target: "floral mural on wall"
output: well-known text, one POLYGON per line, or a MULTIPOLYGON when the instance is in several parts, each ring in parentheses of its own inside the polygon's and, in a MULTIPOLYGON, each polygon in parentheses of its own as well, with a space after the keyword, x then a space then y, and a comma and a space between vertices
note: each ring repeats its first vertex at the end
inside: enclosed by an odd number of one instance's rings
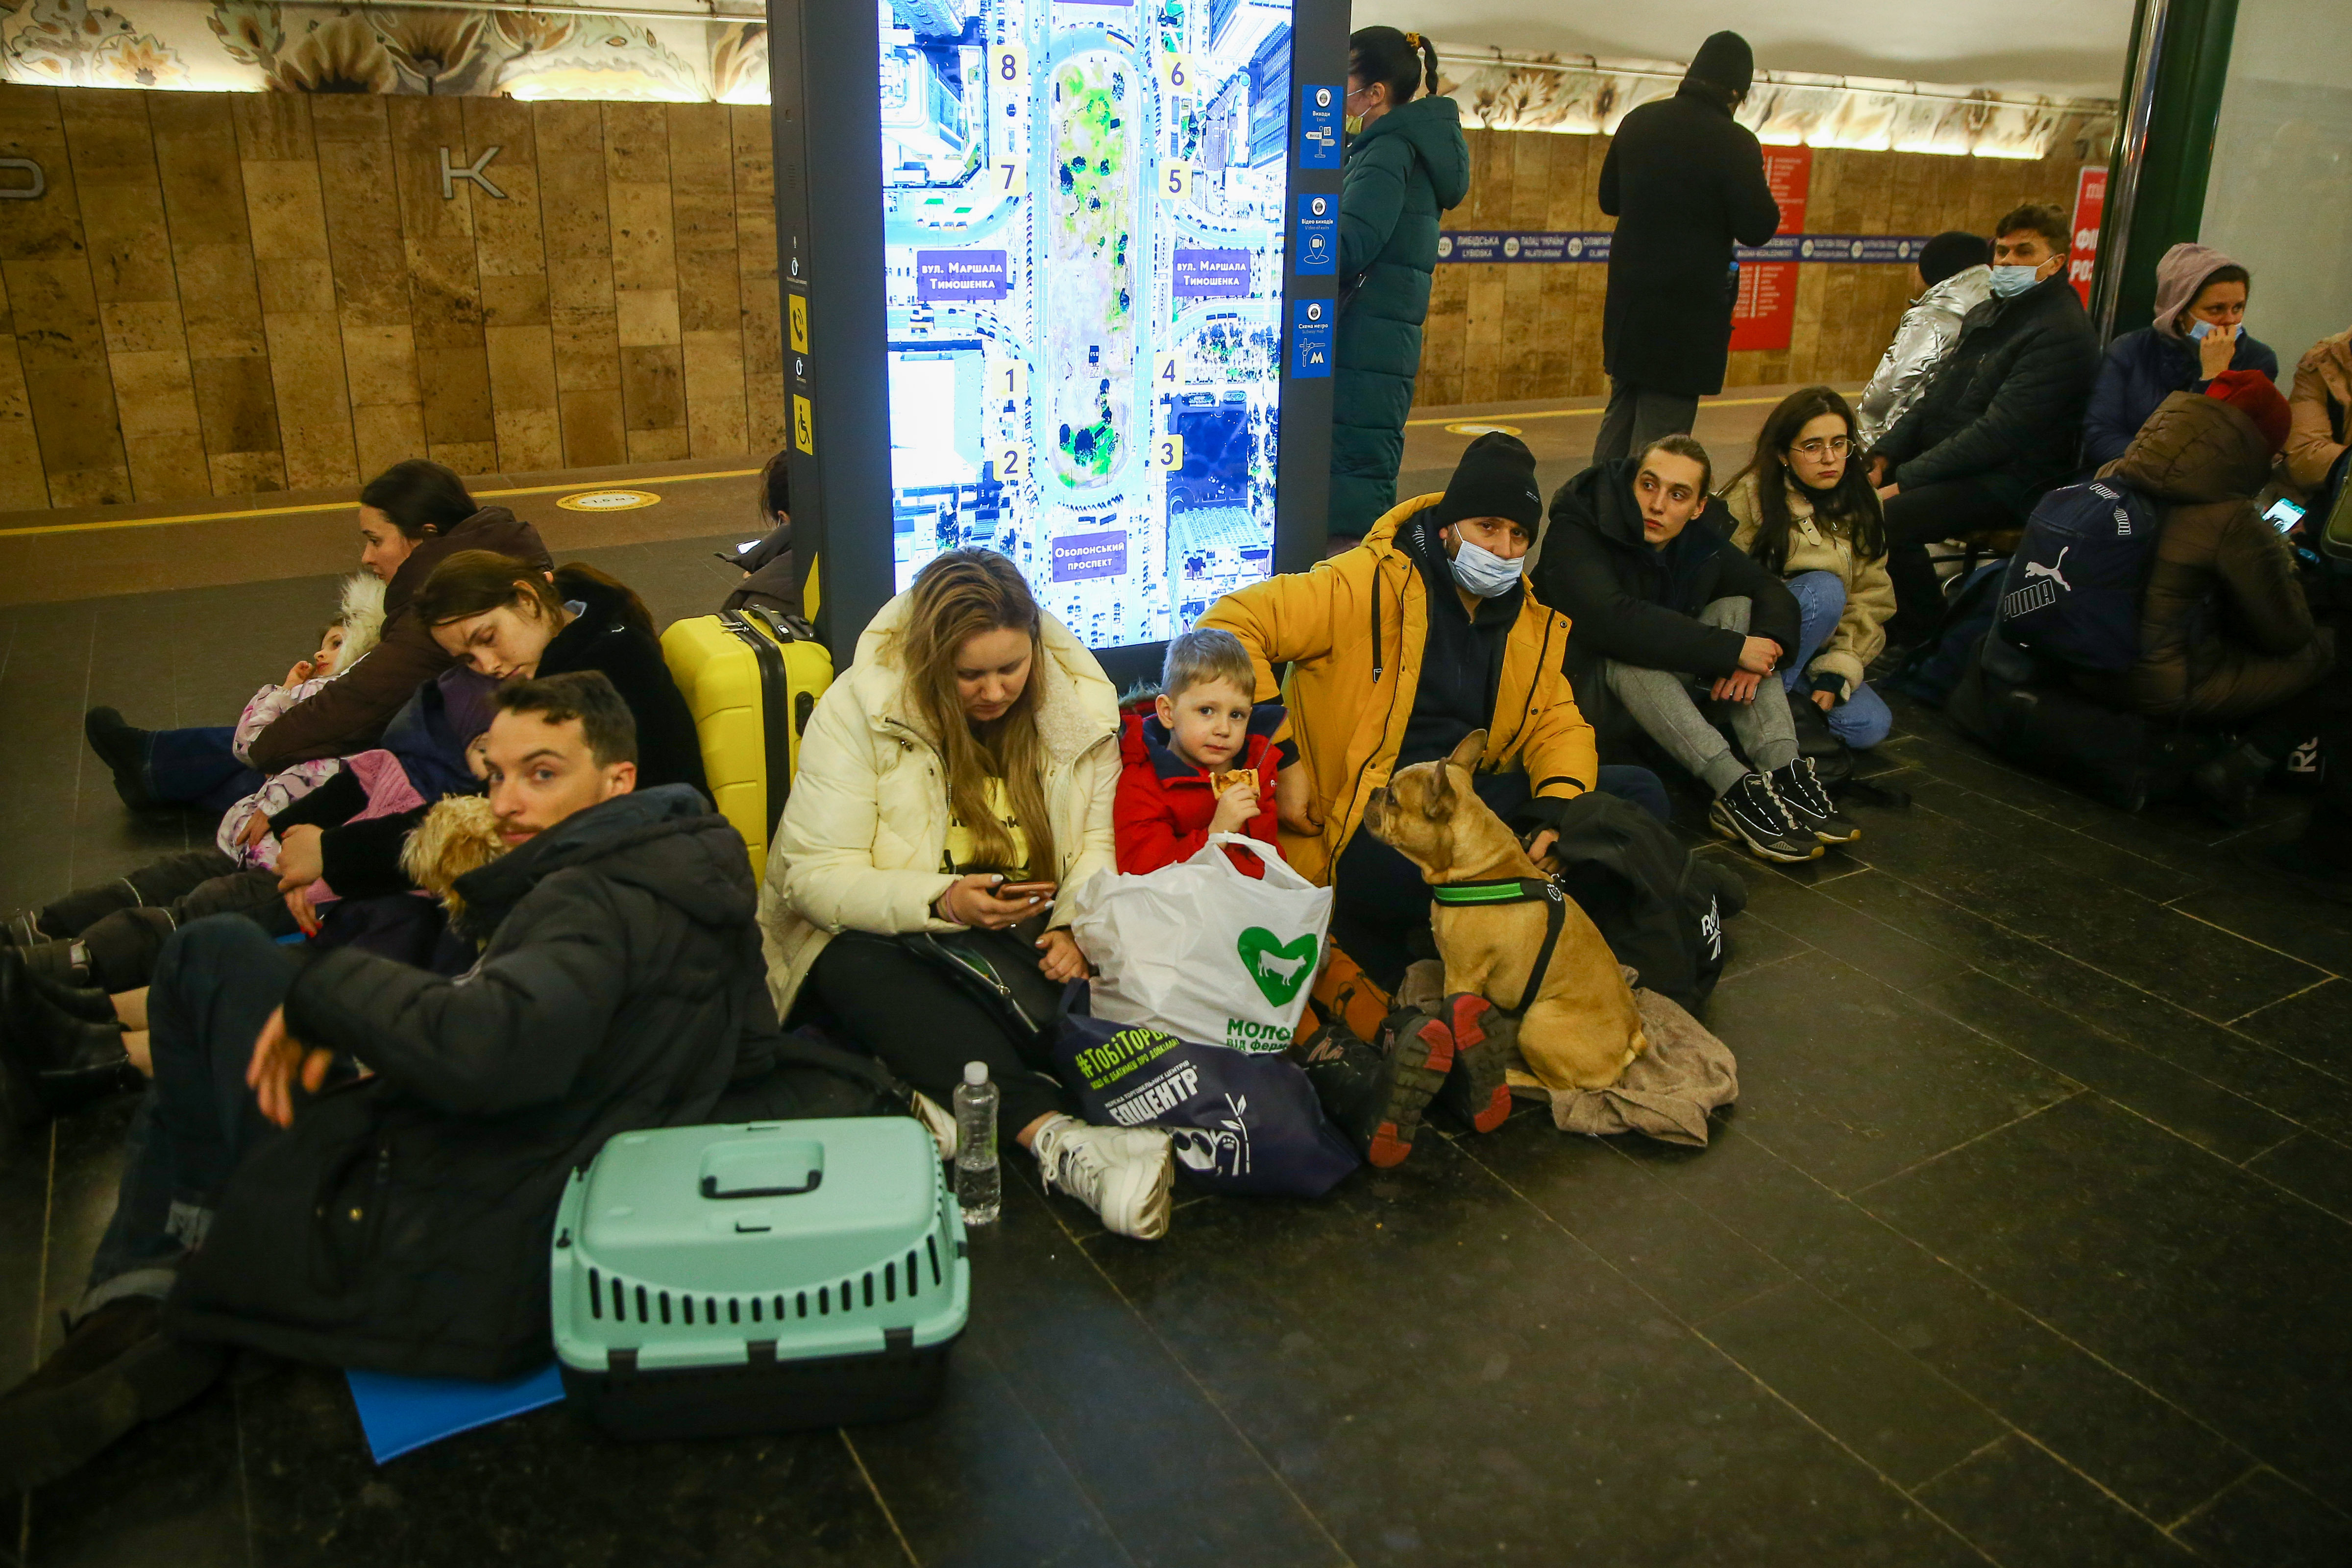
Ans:
MULTIPOLYGON (((225 90, 484 95, 534 99, 768 103, 767 29, 760 20, 681 15, 674 18, 447 7, 285 5, 261 0, 0 0, 0 79, 47 85, 225 90)), ((2085 152, 2103 152, 2113 135, 2115 107, 2111 100, 2055 99, 1910 82, 1764 72, 1739 116, 1764 142, 2039 159, 2074 141, 2085 152)), ((1606 132, 1634 105, 1672 92, 1683 68, 1678 63, 1518 55, 1440 46, 1444 90, 1462 102, 1466 122, 1497 130, 1606 132)))
MULTIPOLYGON (((2108 100, 2049 98, 1928 83, 1761 71, 1738 118, 1768 143, 2040 159, 2059 152, 2103 154, 2115 135, 2116 104, 2108 100)), ((1624 114, 1638 104, 1674 93, 1685 68, 1680 63, 1505 53, 1440 46, 1441 89, 1460 101, 1465 122, 1496 130, 1612 133, 1624 114)))
POLYGON ((58 86, 326 93, 345 92, 500 96, 521 100, 768 102, 765 24, 682 15, 674 19, 454 7, 282 5, 268 0, 0 0, 0 80, 58 86))

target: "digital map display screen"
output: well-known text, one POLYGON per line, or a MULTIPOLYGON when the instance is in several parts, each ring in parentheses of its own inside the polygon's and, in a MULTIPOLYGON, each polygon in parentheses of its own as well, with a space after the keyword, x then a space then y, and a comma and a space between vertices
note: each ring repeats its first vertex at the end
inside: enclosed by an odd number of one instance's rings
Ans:
POLYGON ((1097 648, 1154 642, 1186 628, 1223 593, 1268 575, 1272 566, 1291 64, 1291 5, 1236 0, 881 0, 880 80, 894 563, 899 590, 940 551, 984 545, 1014 560, 1045 607, 1097 648))

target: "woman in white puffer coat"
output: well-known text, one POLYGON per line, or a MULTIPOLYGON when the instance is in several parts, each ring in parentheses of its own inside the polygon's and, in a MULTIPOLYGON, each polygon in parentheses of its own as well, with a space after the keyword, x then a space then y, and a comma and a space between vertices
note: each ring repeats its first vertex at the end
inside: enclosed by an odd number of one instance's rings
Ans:
POLYGON ((1947 231, 1929 239, 1915 266, 1922 291, 1900 320, 1891 343, 1858 401, 1859 434, 1864 452, 1897 423, 1922 395, 1957 341, 1963 318, 1990 296, 1990 244, 1979 237, 1961 231, 1947 231))
POLYGON ((1114 865, 1111 809, 1121 764, 1116 691, 1090 652, 1037 605, 1012 562, 992 552, 965 549, 937 557, 865 629, 853 662, 818 701, 802 740, 797 773, 776 831, 761 890, 760 919, 777 1014, 789 1024, 814 1010, 938 1105, 948 1105, 969 1061, 984 1063, 1000 1093, 1003 1143, 1034 1152, 1048 1184, 1087 1202, 1114 1232, 1146 1238, 1165 1234, 1172 1170, 1168 1135, 1156 1130, 1097 1128, 1076 1120, 1075 1099, 1053 1079, 1040 1042, 1012 1026, 907 938, 949 937, 1001 967, 1032 963, 1056 985, 1087 973, 1058 899, 1114 865))

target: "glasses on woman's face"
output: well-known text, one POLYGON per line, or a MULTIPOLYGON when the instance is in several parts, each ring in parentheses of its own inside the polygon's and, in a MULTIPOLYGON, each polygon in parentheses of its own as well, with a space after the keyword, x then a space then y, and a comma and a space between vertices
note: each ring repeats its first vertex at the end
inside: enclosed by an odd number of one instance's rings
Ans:
POLYGON ((1842 436, 1829 438, 1815 438, 1797 443, 1791 450, 1810 460, 1818 461, 1832 458, 1843 458, 1850 453, 1852 444, 1848 437, 1842 436))

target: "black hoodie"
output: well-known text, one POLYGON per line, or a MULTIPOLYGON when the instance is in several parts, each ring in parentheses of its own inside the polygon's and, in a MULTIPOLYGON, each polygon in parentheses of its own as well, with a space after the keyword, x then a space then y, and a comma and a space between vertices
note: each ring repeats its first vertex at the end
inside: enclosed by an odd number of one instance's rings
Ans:
MULTIPOLYGON (((1663 551, 1649 546, 1633 487, 1640 458, 1630 458, 1591 467, 1564 483, 1550 503, 1550 524, 1530 583, 1539 602, 1570 618, 1570 648, 1586 656, 1711 680, 1735 672, 1744 640, 1740 633, 1706 626, 1696 618, 1710 602, 1723 597, 1748 597, 1751 605, 1748 635, 1775 640, 1787 657, 1798 648, 1801 623, 1797 602, 1780 578, 1714 531, 1702 512, 1663 551)), ((1577 683, 1580 700, 1588 683, 1577 683)))
POLYGON ((479 963, 455 980, 347 948, 330 952, 299 974, 284 1005, 288 1027, 299 1039, 355 1057, 376 1076, 302 1104, 290 1131, 255 1150, 230 1182, 205 1247, 189 1261, 170 1304, 174 1331, 309 1361, 430 1376, 504 1377, 544 1363, 550 1353, 548 1257, 552 1220, 568 1173, 621 1131, 702 1121, 745 1056, 772 1052, 776 1031, 754 920, 757 898, 742 838, 693 789, 676 784, 616 798, 579 813, 458 882, 473 928, 488 941, 479 963))

